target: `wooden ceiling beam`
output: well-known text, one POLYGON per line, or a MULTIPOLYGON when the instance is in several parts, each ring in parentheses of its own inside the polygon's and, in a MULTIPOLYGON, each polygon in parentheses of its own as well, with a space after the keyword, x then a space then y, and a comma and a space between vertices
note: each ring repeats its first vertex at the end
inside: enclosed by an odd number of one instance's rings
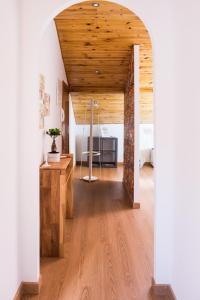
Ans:
POLYGON ((114 87, 104 86, 105 87, 99 86, 70 86, 70 92, 80 92, 97 93, 103 93, 101 94, 109 93, 113 93, 124 92, 124 88, 122 87, 117 87, 119 86, 114 87))

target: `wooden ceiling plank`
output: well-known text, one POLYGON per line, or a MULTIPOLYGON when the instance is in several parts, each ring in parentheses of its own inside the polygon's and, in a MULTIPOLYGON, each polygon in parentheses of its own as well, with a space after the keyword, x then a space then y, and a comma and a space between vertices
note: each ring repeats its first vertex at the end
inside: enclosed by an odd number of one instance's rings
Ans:
POLYGON ((124 90, 127 78, 130 50, 133 44, 140 44, 140 103, 141 119, 149 122, 153 119, 152 114, 153 81, 152 70, 152 50, 151 43, 148 32, 143 23, 136 15, 124 7, 107 1, 100 0, 100 6, 96 8, 92 6, 92 1, 88 1, 76 4, 65 10, 56 17, 55 21, 59 39, 66 72, 69 80, 75 114, 76 122, 81 124, 86 104, 90 97, 96 97, 100 103, 100 109, 102 116, 101 123, 114 123, 118 124, 123 123, 123 112, 124 90), (95 74, 98 69, 99 74, 95 74))

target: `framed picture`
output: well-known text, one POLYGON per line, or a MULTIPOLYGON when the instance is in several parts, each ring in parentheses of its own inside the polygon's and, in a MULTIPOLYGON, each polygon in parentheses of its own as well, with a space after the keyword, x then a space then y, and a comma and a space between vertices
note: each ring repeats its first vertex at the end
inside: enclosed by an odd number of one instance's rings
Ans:
POLYGON ((39 77, 39 129, 44 129, 44 118, 45 114, 44 105, 45 86, 45 79, 44 75, 40 74, 39 77))
POLYGON ((49 116, 50 114, 50 95, 46 93, 44 93, 43 103, 44 107, 44 116, 49 116))

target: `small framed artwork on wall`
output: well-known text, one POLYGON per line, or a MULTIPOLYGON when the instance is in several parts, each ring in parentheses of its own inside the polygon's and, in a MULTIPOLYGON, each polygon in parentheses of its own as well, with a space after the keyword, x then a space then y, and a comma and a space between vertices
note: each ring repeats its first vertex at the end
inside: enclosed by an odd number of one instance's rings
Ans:
POLYGON ((45 78, 43 74, 40 74, 39 77, 39 127, 40 129, 44 129, 44 102, 45 86, 45 78))
POLYGON ((50 114, 50 95, 46 93, 44 93, 43 103, 44 107, 44 116, 49 116, 50 114))
POLYGON ((50 115, 50 95, 45 92, 45 79, 44 75, 40 74, 39 77, 39 127, 40 129, 44 129, 44 119, 45 117, 50 115))

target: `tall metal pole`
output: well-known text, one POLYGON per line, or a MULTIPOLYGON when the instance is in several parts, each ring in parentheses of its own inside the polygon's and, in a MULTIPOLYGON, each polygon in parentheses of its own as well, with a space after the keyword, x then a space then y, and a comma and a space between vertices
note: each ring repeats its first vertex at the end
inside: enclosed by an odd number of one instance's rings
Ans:
POLYGON ((91 100, 90 103, 90 109, 89 107, 90 113, 90 128, 89 145, 89 151, 83 152, 81 153, 86 154, 87 154, 89 159, 89 175, 82 178, 85 181, 90 182, 94 182, 94 181, 98 180, 98 178, 92 174, 93 162, 93 156, 96 155, 100 155, 100 153, 96 151, 94 153, 93 148, 93 132, 94 114, 94 108, 96 108, 98 107, 97 103, 93 100, 91 100))
POLYGON ((91 100, 90 107, 91 108, 90 111, 90 133, 89 150, 89 181, 93 180, 92 179, 92 172, 93 156, 93 109, 94 105, 93 100, 91 100))

